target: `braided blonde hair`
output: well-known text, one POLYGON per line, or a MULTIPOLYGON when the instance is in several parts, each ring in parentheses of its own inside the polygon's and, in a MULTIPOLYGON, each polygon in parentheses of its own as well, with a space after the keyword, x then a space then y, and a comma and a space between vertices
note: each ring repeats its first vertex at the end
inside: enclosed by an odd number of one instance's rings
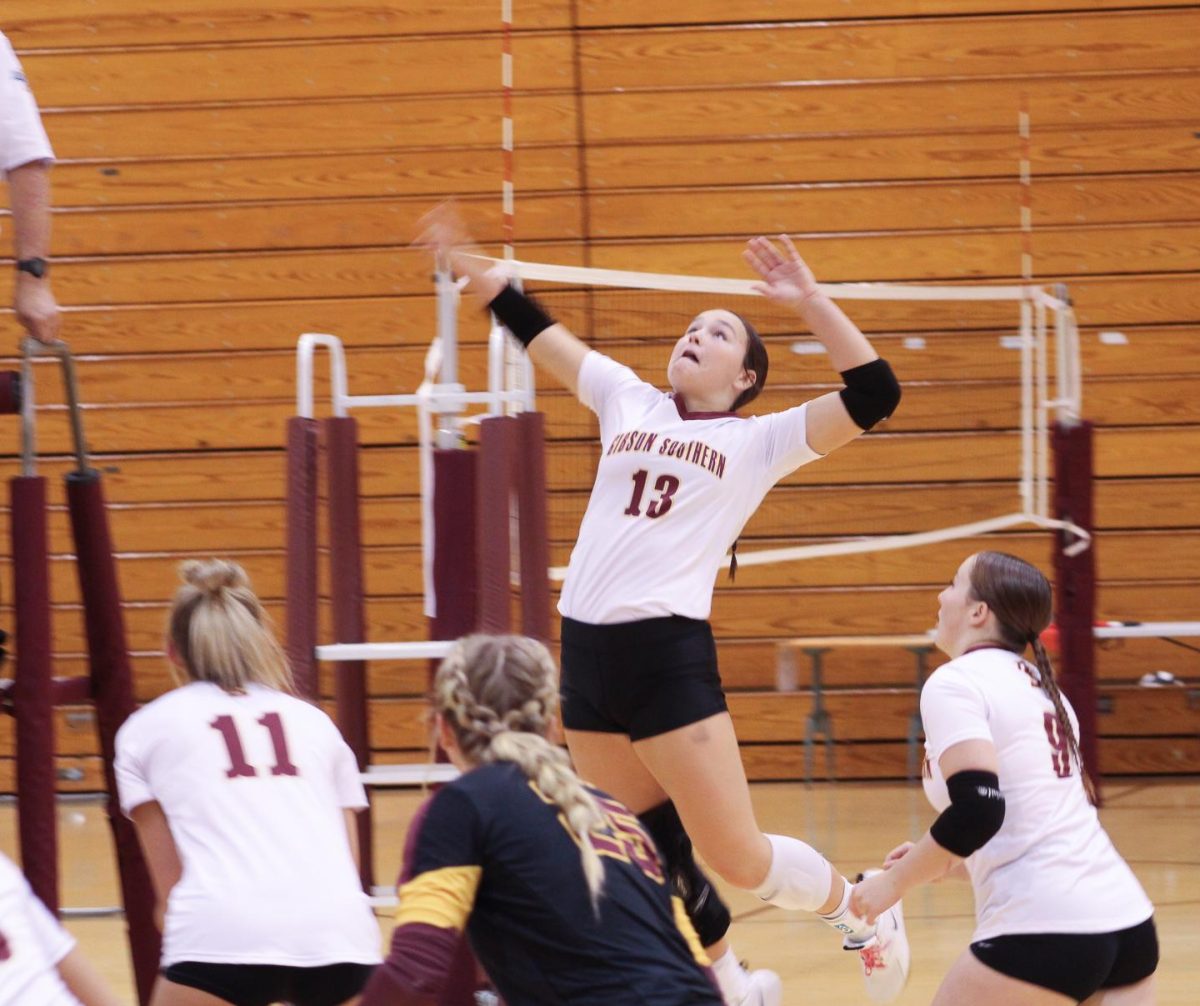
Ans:
POLYGON ((593 906, 597 905, 605 881, 602 861, 592 841, 591 832, 607 830, 607 822, 597 802, 573 770, 566 753, 547 738, 557 707, 557 669, 546 647, 531 638, 513 635, 494 636, 478 634, 461 638, 440 665, 433 684, 433 707, 449 726, 465 758, 474 765, 506 760, 515 764, 548 801, 559 808, 561 816, 580 847, 583 869, 593 906))
POLYGON ((186 561, 179 566, 179 574, 183 584, 176 592, 168 621, 168 638, 189 680, 211 682, 232 694, 244 693, 248 684, 254 683, 295 695, 294 681, 284 653, 271 628, 270 621, 243 568, 235 562, 218 559, 186 561))

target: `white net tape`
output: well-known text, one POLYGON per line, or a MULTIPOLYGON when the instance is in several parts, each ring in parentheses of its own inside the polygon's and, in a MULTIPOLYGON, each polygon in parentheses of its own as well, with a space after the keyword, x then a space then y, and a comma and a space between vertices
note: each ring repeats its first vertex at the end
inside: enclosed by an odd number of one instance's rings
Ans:
MULTIPOLYGON (((739 551, 738 564, 746 566, 921 546, 1024 526, 1066 530, 1074 539, 1067 551, 1073 554, 1088 548, 1090 537, 1082 528, 1049 514, 1050 409, 1067 420, 1079 417, 1081 402, 1077 333, 1073 313, 1066 297, 1032 285, 922 285, 821 283, 821 289, 834 299, 883 302, 963 302, 966 313, 988 302, 1012 303, 1011 324, 1018 334, 1001 338, 1001 345, 1020 354, 1019 364, 1013 366, 1012 380, 1020 387, 1019 416, 1013 419, 1019 438, 1019 471, 1014 502, 1019 501, 1019 510, 984 519, 908 533, 858 537, 854 539, 778 548, 739 551), (1050 358, 1054 360, 1054 375, 1048 370, 1050 358), (1053 375, 1055 395, 1049 391, 1053 375)), ((524 283, 536 284, 539 294, 560 290, 586 291, 594 288, 732 297, 752 297, 765 304, 750 281, 727 278, 656 274, 490 259, 496 268, 524 283)), ((565 567, 551 568, 552 579, 563 579, 565 567)))

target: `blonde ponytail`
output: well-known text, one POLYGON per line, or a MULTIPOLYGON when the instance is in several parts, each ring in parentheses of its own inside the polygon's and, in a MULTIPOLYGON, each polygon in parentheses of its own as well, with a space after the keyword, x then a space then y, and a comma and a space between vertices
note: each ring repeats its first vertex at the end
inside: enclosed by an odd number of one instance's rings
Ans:
POLYGON ((286 658, 271 628, 269 619, 241 566, 225 559, 185 561, 178 569, 183 585, 177 590, 168 621, 168 638, 189 680, 212 682, 231 694, 243 693, 249 684, 256 684, 293 694, 296 688, 286 658))
POLYGON ((503 760, 515 764, 549 803, 557 807, 580 848, 583 871, 594 909, 602 892, 604 880, 603 862, 593 843, 591 833, 607 831, 607 821, 596 800, 575 773, 565 752, 547 739, 557 707, 557 669, 545 646, 527 637, 472 635, 459 640, 440 666, 434 681, 434 706, 450 726, 465 757, 476 765, 503 760))

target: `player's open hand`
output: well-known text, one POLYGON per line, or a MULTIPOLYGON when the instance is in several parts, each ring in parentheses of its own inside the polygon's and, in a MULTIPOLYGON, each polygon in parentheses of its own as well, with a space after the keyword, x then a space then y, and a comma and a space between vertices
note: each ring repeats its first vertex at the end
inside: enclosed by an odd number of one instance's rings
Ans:
POLYGON ((781 248, 765 237, 755 237, 748 242, 742 256, 762 280, 754 284, 754 289, 771 300, 796 309, 820 293, 820 289, 811 270, 801 257, 788 235, 780 235, 781 248))
POLYGON ((453 202, 447 201, 440 204, 423 216, 419 223, 419 234, 413 244, 429 251, 440 265, 447 266, 457 275, 468 278, 470 290, 485 306, 499 293, 507 281, 504 275, 495 270, 475 243, 459 211, 453 202))

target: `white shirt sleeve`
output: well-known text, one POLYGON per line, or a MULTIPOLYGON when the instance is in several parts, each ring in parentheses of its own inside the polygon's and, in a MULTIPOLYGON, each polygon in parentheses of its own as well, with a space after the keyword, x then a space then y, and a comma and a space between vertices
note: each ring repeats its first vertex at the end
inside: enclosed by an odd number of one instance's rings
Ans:
POLYGON ((764 447, 766 468, 769 485, 773 485, 789 473, 804 465, 823 457, 809 447, 806 436, 807 403, 784 411, 753 417, 749 420, 759 426, 764 447))
POLYGON ((365 809, 369 804, 354 753, 342 738, 340 732, 329 722, 334 734, 333 749, 333 759, 334 789, 340 806, 344 809, 365 809))
POLYGON ((117 733, 115 745, 114 773, 118 789, 119 800, 122 811, 128 816, 133 809, 156 799, 151 789, 143 767, 138 744, 130 727, 134 724, 132 719, 125 723, 117 733))
POLYGON ((44 128, 32 93, 19 62, 7 38, 0 34, 0 172, 7 176, 8 171, 32 162, 49 162, 54 160, 54 155, 44 128))
POLYGON ((614 434, 622 431, 629 416, 647 411, 663 399, 663 393, 639 378, 633 370, 596 351, 590 351, 581 364, 577 382, 578 399, 596 414, 599 420, 601 439, 604 443, 614 434))
POLYGON ((985 697, 965 676, 951 665, 946 665, 934 672, 925 684, 921 693, 920 706, 926 738, 926 747, 929 758, 936 762, 948 748, 968 740, 993 740, 985 697))
POLYGON ((74 949, 76 942, 75 938, 67 932, 36 895, 30 889, 27 902, 29 917, 33 934, 47 959, 56 965, 74 949))

